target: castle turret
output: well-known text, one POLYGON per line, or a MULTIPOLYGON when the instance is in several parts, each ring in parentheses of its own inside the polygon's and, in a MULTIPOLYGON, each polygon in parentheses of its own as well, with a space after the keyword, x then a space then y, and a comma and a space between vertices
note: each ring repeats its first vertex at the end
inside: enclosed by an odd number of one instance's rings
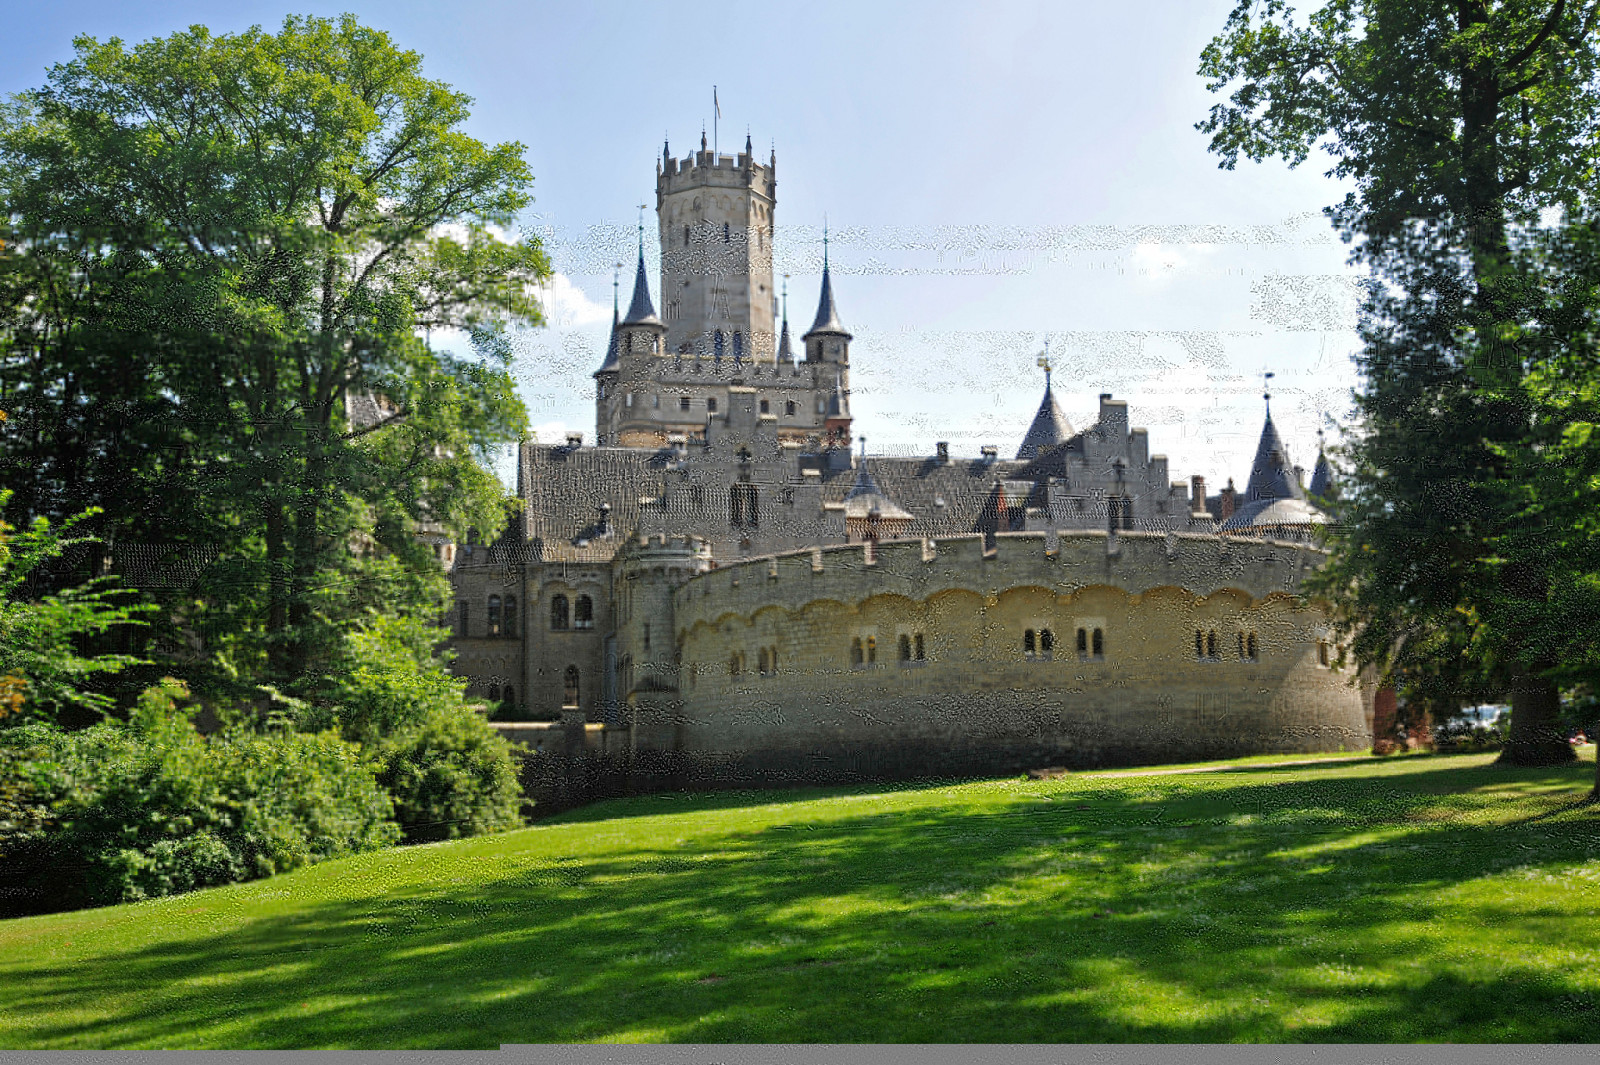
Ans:
POLYGON ((1046 360, 1042 360, 1046 374, 1046 388, 1038 411, 1016 455, 1016 460, 1023 461, 1035 459, 1070 439, 1074 432, 1054 396, 1050 381, 1051 368, 1046 360))
POLYGON ((815 363, 833 363, 848 367, 848 346, 852 336, 841 324, 833 296, 827 248, 827 238, 825 233, 824 240, 824 267, 818 309, 811 328, 802 339, 805 344, 807 361, 815 363))

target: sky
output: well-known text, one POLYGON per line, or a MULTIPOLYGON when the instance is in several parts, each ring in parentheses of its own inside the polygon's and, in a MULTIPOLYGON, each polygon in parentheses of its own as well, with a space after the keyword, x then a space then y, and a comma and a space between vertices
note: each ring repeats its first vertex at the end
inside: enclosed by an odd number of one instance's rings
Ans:
POLYGON ((520 142, 536 182, 519 228, 546 241, 556 273, 546 293, 548 325, 517 334, 517 381, 539 440, 559 441, 569 429, 594 439, 594 379, 610 323, 614 262, 623 261, 623 304, 629 299, 640 204, 649 204, 646 255, 654 297, 661 296, 653 214, 655 166, 666 140, 679 159, 698 147, 702 127, 730 155, 750 136, 760 159, 777 151, 775 273, 788 275, 790 323, 803 333, 816 308, 826 218, 837 308, 852 334, 853 425, 870 454, 929 455, 942 440, 960 457, 989 444, 1014 454, 1044 392, 1037 357, 1049 343, 1057 398, 1075 429, 1093 424, 1102 392, 1128 401, 1131 424, 1149 429, 1151 453, 1167 455, 1171 477, 1245 484, 1263 420, 1263 373, 1271 371, 1271 411, 1295 463, 1313 466, 1321 427, 1336 441, 1356 384, 1355 281, 1360 277, 1321 211, 1346 193, 1318 153, 1294 170, 1277 161, 1222 170, 1196 125, 1217 100, 1196 72, 1201 49, 1221 28, 1235 0, 853 3, 817 0, 801 5, 496 2, 102 2, 1 3, 9 46, 0 93, 39 87, 79 34, 134 43, 201 23, 215 33, 279 27, 287 14, 354 15, 423 57, 423 70, 475 99, 465 132, 488 143, 520 142), (722 115, 713 130, 713 89, 722 115))

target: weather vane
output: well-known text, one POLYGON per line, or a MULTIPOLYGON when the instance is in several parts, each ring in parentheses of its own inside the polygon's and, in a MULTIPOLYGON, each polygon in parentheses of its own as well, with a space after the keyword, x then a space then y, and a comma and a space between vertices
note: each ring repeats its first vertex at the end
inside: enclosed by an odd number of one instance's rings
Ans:
POLYGON ((1048 349, 1049 342, 1047 337, 1044 342, 1044 353, 1037 358, 1037 365, 1045 370, 1047 391, 1050 389, 1052 366, 1049 360, 1048 349))
POLYGON ((1266 402, 1270 414, 1270 387, 1268 383, 1275 375, 1273 372, 1267 371, 1263 373, 1263 398, 1266 402))

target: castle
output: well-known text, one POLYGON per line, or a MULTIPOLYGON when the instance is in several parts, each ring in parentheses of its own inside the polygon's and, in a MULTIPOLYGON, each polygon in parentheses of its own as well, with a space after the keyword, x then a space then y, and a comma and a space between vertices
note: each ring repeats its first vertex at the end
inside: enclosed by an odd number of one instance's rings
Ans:
MULTIPOLYGON (((524 443, 518 451, 517 488, 525 507, 495 544, 467 544, 453 557, 455 671, 511 716, 544 720, 533 746, 606 755, 639 779, 683 783, 798 782, 1017 771, 1032 766, 1155 762, 1260 753, 1357 749, 1371 744, 1372 694, 1338 669, 1324 610, 1297 594, 1304 576, 1323 561, 1310 533, 1322 521, 1268 414, 1247 488, 1208 495, 1202 477, 1175 482, 1122 401, 1101 394, 1096 423, 1075 431, 1047 383, 1037 414, 1014 456, 954 457, 942 442, 926 457, 878 457, 856 452, 850 404, 850 344, 825 257, 816 316, 796 344, 772 284, 776 161, 710 153, 677 160, 665 148, 657 170, 660 313, 645 270, 642 226, 633 295, 624 316, 617 307, 604 362, 595 370, 596 442, 524 443)), ((1327 460, 1320 457, 1310 497, 1329 491, 1327 460)))

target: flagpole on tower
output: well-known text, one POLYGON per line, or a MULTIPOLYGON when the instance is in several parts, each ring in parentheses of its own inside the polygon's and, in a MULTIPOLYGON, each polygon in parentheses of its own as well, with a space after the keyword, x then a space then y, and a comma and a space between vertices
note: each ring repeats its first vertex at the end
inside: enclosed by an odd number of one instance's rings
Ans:
POLYGON ((714 111, 713 134, 713 151, 714 159, 718 151, 718 125, 720 118, 720 106, 717 99, 717 89, 714 84, 714 111))

